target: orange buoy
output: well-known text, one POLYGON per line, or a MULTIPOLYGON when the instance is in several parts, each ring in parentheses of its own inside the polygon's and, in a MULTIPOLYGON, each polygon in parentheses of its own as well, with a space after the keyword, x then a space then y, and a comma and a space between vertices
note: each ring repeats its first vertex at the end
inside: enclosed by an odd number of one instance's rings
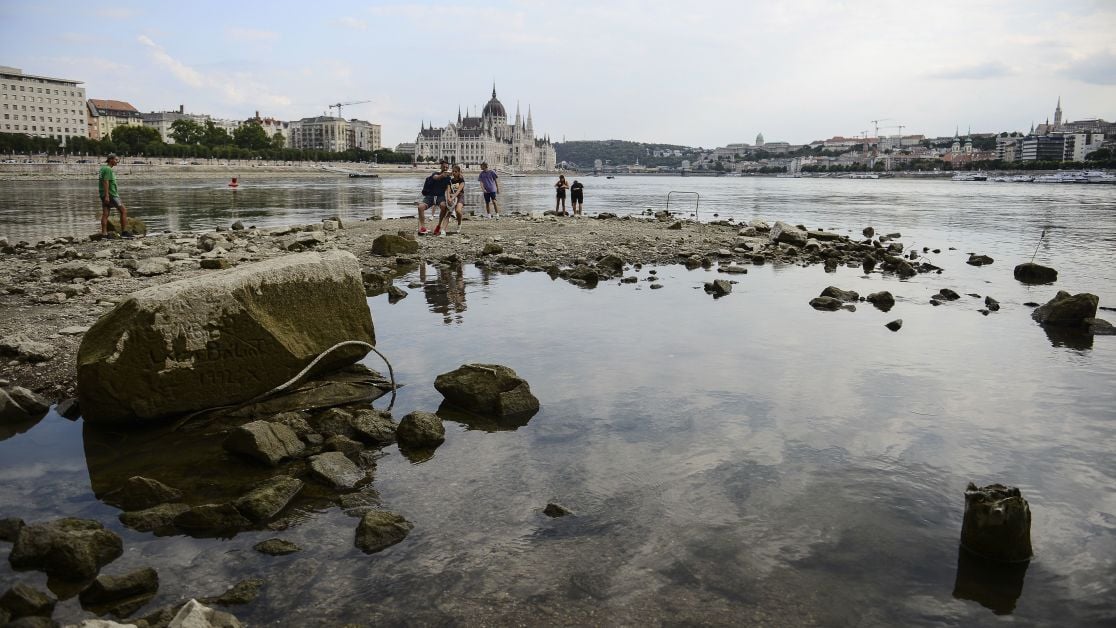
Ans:
POLYGON ((230 183, 227 185, 231 188, 237 188, 238 186, 238 178, 236 177, 232 177, 230 183))

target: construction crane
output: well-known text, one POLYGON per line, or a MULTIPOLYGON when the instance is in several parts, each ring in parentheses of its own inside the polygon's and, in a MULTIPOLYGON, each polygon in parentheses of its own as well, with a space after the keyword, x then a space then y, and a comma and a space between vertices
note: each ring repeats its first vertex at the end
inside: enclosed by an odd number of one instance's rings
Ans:
POLYGON ((337 117, 342 117, 342 107, 347 106, 368 103, 373 101, 370 100, 362 100, 358 101, 340 102, 328 105, 328 108, 332 110, 332 109, 337 108, 337 117))

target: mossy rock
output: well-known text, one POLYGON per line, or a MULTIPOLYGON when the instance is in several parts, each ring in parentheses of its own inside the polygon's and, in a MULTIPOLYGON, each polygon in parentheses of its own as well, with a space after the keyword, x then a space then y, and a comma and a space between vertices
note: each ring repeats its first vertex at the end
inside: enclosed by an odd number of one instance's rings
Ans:
MULTIPOLYGON (((135 235, 146 235, 147 231, 146 225, 141 219, 133 218, 127 218, 128 227, 128 231, 135 235)), ((110 218, 108 222, 107 229, 109 233, 118 233, 120 230, 119 218, 110 218)))

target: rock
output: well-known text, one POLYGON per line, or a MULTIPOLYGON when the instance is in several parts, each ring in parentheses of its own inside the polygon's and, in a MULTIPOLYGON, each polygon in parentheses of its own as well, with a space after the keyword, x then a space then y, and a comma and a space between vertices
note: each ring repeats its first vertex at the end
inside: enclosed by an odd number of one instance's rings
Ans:
POLYGON ((822 246, 818 240, 810 238, 806 242, 803 246, 803 251, 808 252, 821 252, 822 246))
POLYGON ((435 381, 435 388, 451 403, 471 412, 502 417, 536 413, 540 407, 539 400, 532 394, 528 383, 517 375, 514 370, 505 366, 488 364, 466 364, 453 371, 439 375, 435 381))
POLYGON ((301 551, 301 548, 295 543, 277 538, 273 538, 260 542, 253 546, 255 550, 261 553, 274 556, 285 555, 301 551))
POLYGON ((548 516, 554 518, 566 516, 572 514, 572 512, 566 508, 555 503, 548 503, 546 507, 544 508, 543 513, 548 516))
POLYGON ((875 232, 873 227, 867 227, 862 230, 862 234, 867 238, 872 238, 875 232))
POLYGON ((259 420, 241 426, 232 430, 223 443, 223 447, 228 451, 248 456, 266 464, 274 466, 284 459, 296 457, 304 450, 305 446, 291 428, 283 424, 259 420))
MULTIPOLYGON (((127 230, 133 234, 139 236, 146 235, 147 231, 146 224, 140 219, 128 217, 127 222, 127 230)), ((118 218, 109 218, 107 226, 107 230, 110 234, 115 233, 120 231, 120 223, 118 218)))
POLYGON ((386 291, 388 295, 389 301, 393 303, 402 299, 408 296, 408 293, 404 290, 394 285, 390 285, 386 291))
POLYGON ((34 417, 23 408, 10 396, 6 390, 0 388, 0 425, 23 423, 32 420, 34 417))
POLYGON ((960 295, 956 292, 948 288, 942 288, 939 292, 937 296, 942 300, 946 300, 951 301, 960 299, 960 295))
POLYGON ((67 336, 74 335, 81 335, 87 332, 89 328, 88 326, 68 326, 63 328, 58 331, 58 334, 67 336))
POLYGON ((32 417, 42 416, 50 409, 50 402, 43 397, 25 388, 18 386, 10 386, 6 391, 10 398, 32 417))
POLYGON ((55 410, 59 415, 71 420, 75 420, 80 417, 80 404, 76 398, 70 398, 63 400, 56 405, 55 410))
POLYGON ((33 616, 44 617, 50 617, 53 613, 56 602, 54 598, 32 587, 22 583, 17 583, 0 596, 0 608, 7 610, 10 615, 10 619, 16 619, 33 616))
POLYGON ((748 270, 746 267, 731 264, 727 266, 722 266, 719 270, 726 273, 731 274, 747 274, 748 270))
POLYGON ((680 230, 684 227, 681 221, 676 221, 667 227, 667 228, 671 230, 680 230))
POLYGON ((339 220, 331 219, 324 219, 322 222, 322 230, 329 232, 336 231, 342 228, 341 222, 339 220))
POLYGON ((330 408, 322 412, 310 417, 308 423, 313 431, 327 437, 337 435, 349 437, 355 435, 354 420, 353 414, 339 408, 330 408))
POLYGON ((171 261, 162 257, 152 257, 138 260, 136 266, 133 270, 135 274, 142 276, 155 276, 167 273, 171 268, 171 261))
POLYGON ((820 297, 832 297, 844 302, 855 302, 859 300, 859 294, 854 291, 848 291, 837 288, 833 286, 829 286, 820 293, 820 297))
POLYGON ((53 358, 56 352, 54 348, 49 344, 31 340, 21 335, 14 335, 0 339, 0 356, 13 357, 21 361, 36 363, 47 361, 53 358))
POLYGON ((170 502, 176 502, 182 499, 183 495, 181 491, 155 480, 139 476, 134 476, 125 481, 123 486, 104 496, 103 501, 127 511, 138 511, 147 509, 170 502))
POLYGON ((395 442, 397 426, 392 420, 389 412, 370 409, 359 411, 353 415, 352 422, 353 432, 352 436, 360 441, 371 444, 384 445, 395 442))
POLYGON ((231 262, 226 258, 214 258, 202 259, 200 262, 200 268, 205 269, 215 269, 217 270, 231 268, 231 262))
POLYGON ((1017 265, 1014 269, 1014 278, 1022 283, 1031 284, 1042 284, 1053 283, 1057 281, 1058 273, 1055 269, 1032 263, 1024 263, 1017 265))
POLYGON ((0 519, 0 541, 8 542, 10 543, 15 541, 20 531, 25 525, 22 519, 12 517, 0 519))
POLYGON ((501 255, 496 259, 496 263, 511 266, 522 266, 526 265, 526 259, 520 256, 512 255, 501 255))
POLYGON ((819 229, 807 230, 808 238, 823 242, 832 242, 840 239, 841 237, 838 233, 831 231, 827 231, 819 229))
POLYGON ((843 302, 839 299, 832 297, 816 297, 809 302, 812 307, 817 310, 822 310, 835 311, 842 308, 843 302))
POLYGON ((807 233, 803 230, 785 223, 781 221, 777 221, 770 231, 769 236, 772 241, 785 243, 800 247, 804 246, 807 241, 807 233))
POLYGON ((624 262, 622 258, 615 254, 608 254, 597 261, 597 268, 601 275, 605 277, 612 277, 623 275, 624 262))
POLYGON ((230 503, 221 504, 206 504, 192 507, 174 518, 173 525, 182 530, 195 535, 204 536, 219 536, 237 532, 251 527, 252 522, 247 519, 230 503))
POLYGON ((367 554, 375 553, 402 541, 414 526, 401 516, 392 512, 380 510, 373 510, 363 515, 356 529, 355 545, 367 554))
POLYGON ((866 298, 866 300, 882 311, 887 312, 894 306, 895 300, 892 294, 887 291, 882 291, 870 294, 866 298))
POLYGON ((716 297, 724 296, 732 292, 732 285, 730 281, 721 279, 718 279, 705 284, 705 291, 711 293, 716 297))
POLYGON ((885 325, 888 329, 894 332, 898 331, 902 326, 903 322, 902 319, 897 319, 890 322, 885 325))
POLYGON ((418 449, 433 448, 445 441, 445 430, 441 419, 438 415, 427 412, 415 411, 402 418, 396 431, 396 436, 401 446, 409 447, 418 449))
POLYGON ((348 437, 339 435, 334 435, 325 439, 323 446, 324 450, 342 453, 348 457, 358 453, 364 450, 364 446, 360 443, 348 437))
POLYGON ((46 523, 26 526, 21 529, 9 556, 12 567, 18 570, 36 569, 64 581, 79 581, 94 578, 101 567, 118 558, 123 553, 123 544, 120 537, 105 528, 97 521, 73 518, 64 518, 46 523))
POLYGON ((167 626, 167 628, 241 628, 242 624, 233 615, 207 607, 196 600, 191 599, 180 609, 167 626))
POLYGON ((173 526, 174 518, 191 509, 189 505, 181 503, 172 503, 155 506, 144 510, 130 512, 123 512, 117 517, 125 526, 140 532, 151 532, 167 530, 173 526))
POLYGON ((997 311, 1000 309, 1000 305, 998 301, 989 296, 985 296, 985 304, 988 310, 993 311, 997 311))
POLYGON ((90 264, 83 262, 74 262, 61 265, 52 270, 52 280, 56 282, 69 282, 75 279, 83 279, 87 280, 99 277, 107 277, 109 274, 110 267, 105 265, 90 264))
POLYGON ((383 234, 375 239, 372 244, 371 252, 376 255, 388 257, 404 254, 413 254, 419 252, 419 246, 418 241, 391 234, 383 234))
POLYGON ((78 595, 82 608, 95 611, 102 610, 99 614, 116 608, 116 614, 121 617, 130 615, 129 609, 133 612, 154 597, 159 587, 159 578, 154 568, 145 568, 120 576, 99 575, 93 583, 78 595))
POLYGON ((354 487, 365 477, 365 473, 344 455, 338 452, 327 452, 310 457, 310 466, 311 474, 328 486, 338 489, 350 489, 354 487))
MULTIPOLYGON (((287 381, 327 349, 343 341, 357 340, 374 345, 372 322, 355 257, 343 250, 285 256, 210 275, 204 275, 139 290, 101 318, 83 338, 78 355, 78 387, 85 420, 95 423, 158 419, 198 410, 245 402, 287 381)), ((351 345, 330 352, 313 371, 323 373, 358 360, 368 352, 363 346, 351 345)))
POLYGON ((242 221, 238 220, 231 225, 230 229, 236 231, 240 231, 245 229, 245 226, 242 221))
POLYGON ((985 255, 980 255, 970 254, 970 258, 965 262, 970 265, 976 266, 980 266, 992 264, 994 260, 990 257, 985 255))
POLYGON ((1032 311, 1032 319, 1044 325, 1067 326, 1086 326, 1085 320, 1096 317, 1099 299, 1096 295, 1085 293, 1071 295, 1064 291, 1059 291, 1052 300, 1032 311))
POLYGON ((219 596, 202 598, 198 601, 207 604, 226 606, 247 604, 253 601, 258 595, 264 583, 263 578, 249 578, 239 582, 219 596))
POLYGON ((1031 515, 1028 504, 1017 488, 994 484, 979 488, 970 482, 965 492, 965 508, 961 536, 961 546, 968 551, 984 558, 999 562, 1017 562, 1029 560, 1033 555, 1030 537, 1031 515))
POLYGON ((501 254, 505 251, 502 246, 494 242, 487 242, 484 246, 481 252, 481 256, 497 255, 501 254))
POLYGON ((1087 318, 1082 321, 1086 324, 1088 332, 1095 335, 1116 335, 1116 326, 1114 326, 1106 320, 1097 318, 1087 318))
POLYGON ((269 520, 287 506, 290 502, 302 489, 304 485, 302 481, 289 476, 279 475, 266 480, 247 494, 232 502, 236 509, 246 517, 256 522, 263 522, 269 520))

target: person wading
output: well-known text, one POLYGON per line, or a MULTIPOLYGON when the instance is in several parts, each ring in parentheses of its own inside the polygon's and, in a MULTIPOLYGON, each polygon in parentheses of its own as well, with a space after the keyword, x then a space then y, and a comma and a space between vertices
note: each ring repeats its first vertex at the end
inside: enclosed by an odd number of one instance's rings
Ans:
POLYGON ((106 159, 106 164, 101 166, 98 179, 98 187, 102 210, 100 225, 100 234, 103 238, 108 235, 108 221, 111 208, 116 207, 120 215, 120 236, 126 238, 132 238, 132 233, 127 228, 127 210, 119 196, 115 174, 113 169, 119 160, 115 154, 109 154, 106 159))

